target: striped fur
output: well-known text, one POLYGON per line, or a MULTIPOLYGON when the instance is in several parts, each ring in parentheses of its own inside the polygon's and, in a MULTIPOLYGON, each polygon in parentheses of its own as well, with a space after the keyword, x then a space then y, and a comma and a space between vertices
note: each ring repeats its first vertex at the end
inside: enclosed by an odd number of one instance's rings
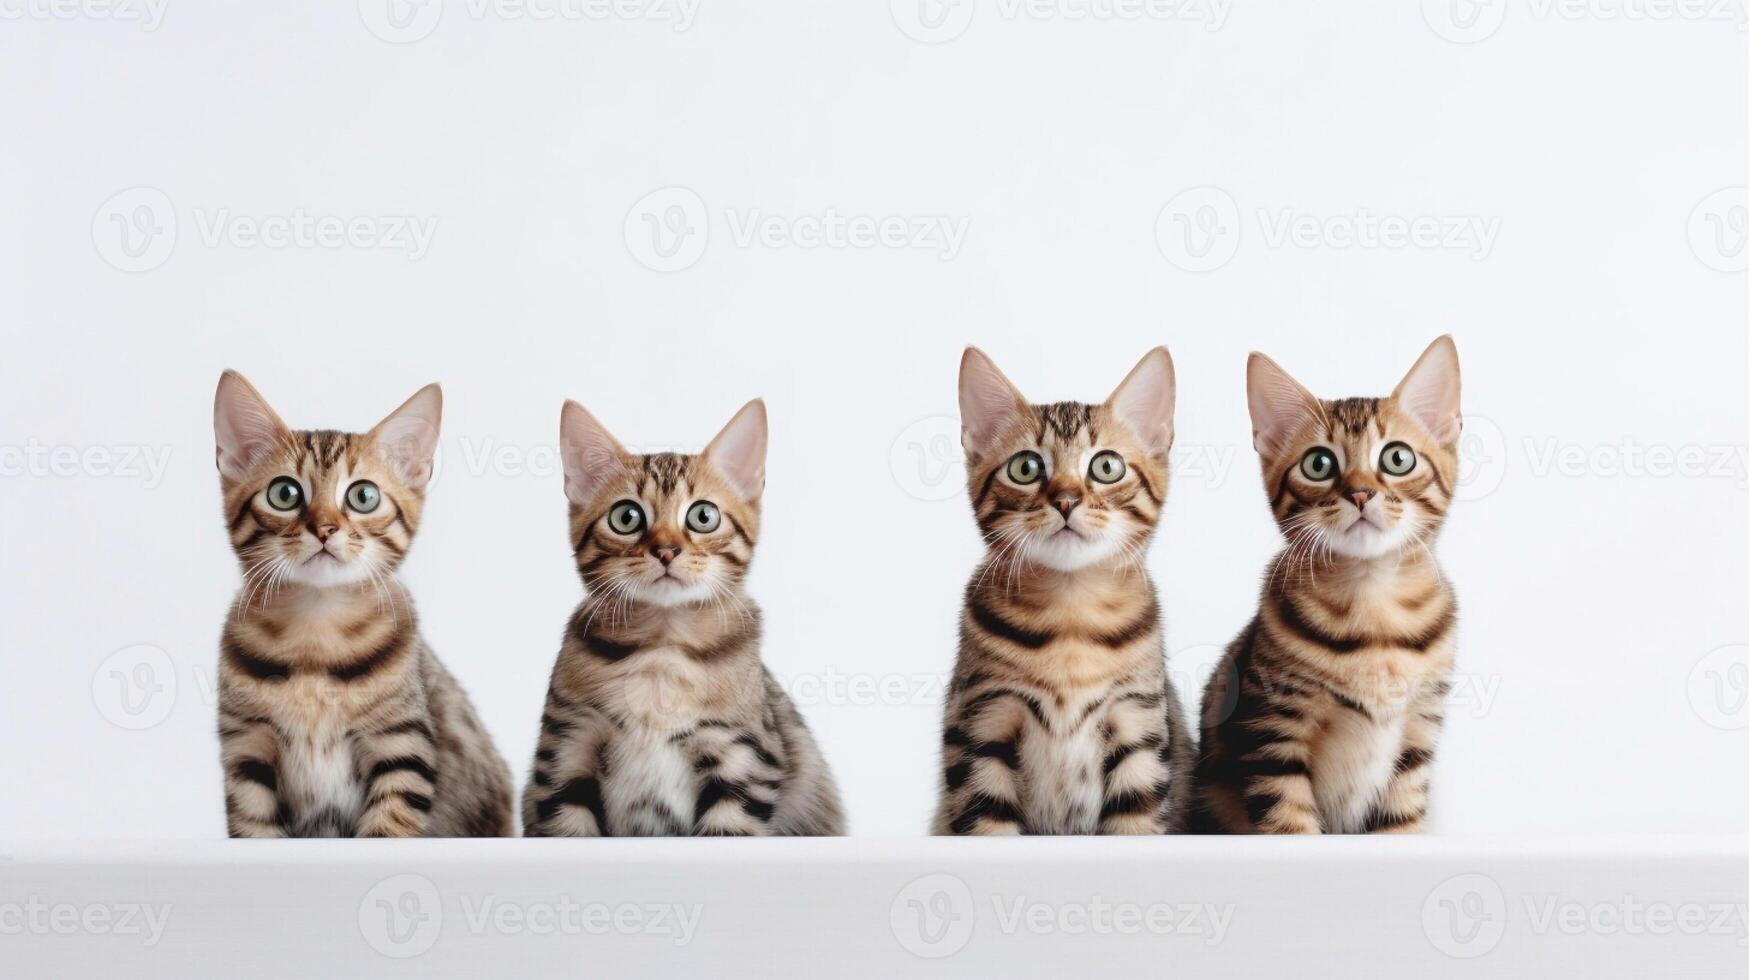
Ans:
POLYGON ((588 594, 567 625, 543 712, 537 751, 521 803, 528 836, 690 836, 838 835, 845 832, 841 804, 825 761, 801 717, 760 660, 761 616, 743 588, 759 535, 764 449, 764 409, 758 401, 746 407, 702 455, 630 455, 575 403, 567 405, 561 424, 574 559, 588 594), (619 503, 638 504, 647 522, 633 533, 619 533, 608 517, 619 503), (718 508, 720 525, 702 532, 687 523, 687 513, 702 500, 718 508))
POLYGON ((394 575, 419 526, 428 460, 406 458, 390 443, 406 413, 429 418, 434 442, 438 395, 430 387, 370 434, 288 430, 240 375, 227 372, 220 385, 217 412, 221 481, 231 541, 243 568, 244 586, 230 609, 222 637, 219 666, 219 725, 229 834, 233 837, 514 836, 509 774, 463 691, 420 637, 410 597, 394 575), (300 482, 303 504, 285 511, 270 504, 268 486, 286 476, 300 482), (347 504, 348 489, 363 479, 379 488, 380 502, 367 514, 347 504))
POLYGON ((1253 412, 1272 511, 1289 545, 1268 567, 1257 616, 1228 650, 1204 692, 1195 828, 1210 833, 1360 833, 1420 831, 1427 817, 1430 776, 1455 654, 1456 600, 1431 551, 1453 498, 1457 470, 1457 360, 1448 338, 1441 338, 1391 398, 1319 401, 1261 355, 1254 355, 1251 378, 1253 412), (1417 464, 1405 474, 1387 472, 1383 455, 1397 442, 1412 449, 1417 464), (1326 480, 1311 479, 1303 465, 1313 451, 1328 451, 1337 463, 1326 480))
POLYGON ((981 352, 972 349, 962 367, 962 410, 973 511, 989 550, 966 588, 958 654, 944 719, 941 796, 933 827, 935 834, 1159 834, 1180 828, 1192 751, 1186 719, 1166 671, 1158 598, 1142 561, 1167 495, 1171 400, 1170 361, 1163 349, 1151 353, 1131 378, 1147 373, 1146 397, 1138 400, 1129 380, 1106 404, 1027 404, 981 352), (1106 484, 1093 478, 1089 465, 1102 451, 1118 452, 1127 465, 1121 480, 1106 484), (1045 471, 1035 483, 1017 483, 1007 468, 1019 453, 1036 453, 1045 471))

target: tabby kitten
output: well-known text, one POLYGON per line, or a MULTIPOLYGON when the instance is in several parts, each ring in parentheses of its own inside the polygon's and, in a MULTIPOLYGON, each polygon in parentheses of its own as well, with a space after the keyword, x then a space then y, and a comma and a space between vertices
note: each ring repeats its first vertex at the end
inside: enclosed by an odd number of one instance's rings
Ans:
POLYGON ((220 379, 215 402, 217 461, 231 541, 244 571, 244 587, 231 607, 222 638, 219 675, 219 721, 229 834, 233 837, 391 837, 514 836, 510 776, 463 691, 420 637, 411 599, 394 575, 418 527, 438 433, 442 397, 436 384, 422 389, 367 434, 289 430, 245 378, 228 370, 220 379))
POLYGON ((962 434, 975 517, 989 549, 966 588, 959 653, 945 715, 942 793, 933 831, 938 834, 1156 834, 1180 829, 1193 749, 1176 691, 1166 675, 1158 599, 1143 562, 1167 493, 1175 391, 1174 365, 1164 347, 1149 352, 1104 404, 1029 404, 983 352, 968 347, 959 370, 962 434))
POLYGON ((761 618, 742 586, 758 538, 767 438, 765 405, 757 399, 744 407, 699 455, 629 453, 581 405, 567 401, 561 415, 561 447, 574 556, 588 595, 570 620, 551 680, 530 780, 523 793, 523 821, 528 836, 687 836, 839 835, 845 831, 838 793, 824 759, 801 717, 760 661, 761 618))
POLYGON ((1197 829, 1209 832, 1317 834, 1421 831, 1427 813, 1430 768, 1454 659, 1455 597, 1430 550, 1453 499, 1461 428, 1459 363, 1452 339, 1442 336, 1431 345, 1389 398, 1320 401, 1261 353, 1250 356, 1249 397, 1254 433, 1274 516, 1288 543, 1266 574, 1259 614, 1228 650, 1204 692, 1202 750, 1197 771, 1197 829))

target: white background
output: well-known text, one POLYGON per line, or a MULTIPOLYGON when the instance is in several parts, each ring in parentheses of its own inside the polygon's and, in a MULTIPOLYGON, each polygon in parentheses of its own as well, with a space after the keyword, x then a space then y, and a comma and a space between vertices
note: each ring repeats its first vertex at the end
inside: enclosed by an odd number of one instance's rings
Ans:
POLYGON ((1324 396, 1386 393, 1435 334, 1454 332, 1465 367, 1467 489, 1438 548, 1463 601, 1461 675, 1435 779, 1442 833, 1741 831, 1749 827, 1749 611, 1749 410, 1741 382, 1749 357, 1749 35, 1734 1, 1721 19, 1604 17, 1621 6, 1476 5, 1429 3, 1241 3, 1181 7, 1049 5, 701 1, 681 30, 675 5, 589 19, 456 3, 395 29, 376 0, 316 6, 199 3, 60 9, 0 2, 0 466, 0 837, 211 838, 224 833, 211 692, 218 630, 239 578, 220 515, 209 411, 219 370, 242 369, 293 426, 366 428, 427 380, 446 385, 442 470, 405 572, 430 640, 471 692, 521 784, 564 617, 579 599, 552 450, 561 400, 578 397, 630 446, 698 448, 748 397, 765 396, 773 424, 765 529, 750 587, 768 617, 767 660, 804 702, 862 835, 921 834, 934 799, 941 676, 951 667, 959 593, 980 549, 952 460, 957 356, 977 342, 1035 399, 1101 399, 1150 345, 1168 343, 1178 363, 1181 465, 1151 565, 1164 594, 1173 669, 1193 702, 1219 649, 1250 617, 1261 570, 1278 543, 1257 478, 1242 385, 1246 351, 1264 349, 1324 396), (1497 226, 1489 247, 1349 246, 1340 226, 1280 241, 1277 222, 1363 215, 1497 226), (251 245, 249 229, 300 212, 358 223, 411 215, 436 233, 416 259, 397 243, 251 245), (802 247, 810 216, 963 224, 962 247, 802 247), (1694 452, 1706 472, 1652 473, 1628 449, 1694 452), (653 253, 646 217, 691 232, 672 261, 653 253), (169 461, 160 474, 101 456, 139 449, 169 461), (1185 252, 1180 214, 1215 246, 1200 262, 1185 252), (737 234, 749 217, 778 220, 764 238, 737 234))

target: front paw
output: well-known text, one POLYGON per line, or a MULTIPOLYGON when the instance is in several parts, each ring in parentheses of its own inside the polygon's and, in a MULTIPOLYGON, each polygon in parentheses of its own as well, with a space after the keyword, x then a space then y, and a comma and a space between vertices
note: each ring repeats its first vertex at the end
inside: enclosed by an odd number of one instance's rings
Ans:
POLYGON ((1154 815, 1135 814, 1112 818, 1101 824, 1100 834, 1110 836, 1139 836, 1164 834, 1166 830, 1164 822, 1154 815))
POLYGON ((383 839, 388 838, 411 838, 423 836, 427 825, 426 813, 429 807, 427 802, 423 810, 417 804, 424 801, 423 796, 411 801, 401 797, 396 797, 366 813, 360 821, 357 836, 361 838, 383 839))

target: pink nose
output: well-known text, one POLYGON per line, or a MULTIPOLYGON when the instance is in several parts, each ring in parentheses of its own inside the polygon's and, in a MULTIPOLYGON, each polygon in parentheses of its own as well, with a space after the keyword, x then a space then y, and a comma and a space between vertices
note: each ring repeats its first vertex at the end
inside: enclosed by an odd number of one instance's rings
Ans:
POLYGON ((315 533, 319 540, 324 543, 338 530, 338 526, 334 524, 320 524, 315 529, 315 533))
POLYGON ((1053 505, 1062 515, 1066 519, 1081 500, 1080 494, 1064 493, 1056 496, 1052 501, 1053 505))
POLYGON ((1376 495, 1376 491, 1370 490, 1354 490, 1349 493, 1350 498, 1358 508, 1364 510, 1368 502, 1376 495))
POLYGON ((675 546, 662 546, 654 549, 653 554, 664 566, 668 566, 680 554, 680 548, 675 546))

